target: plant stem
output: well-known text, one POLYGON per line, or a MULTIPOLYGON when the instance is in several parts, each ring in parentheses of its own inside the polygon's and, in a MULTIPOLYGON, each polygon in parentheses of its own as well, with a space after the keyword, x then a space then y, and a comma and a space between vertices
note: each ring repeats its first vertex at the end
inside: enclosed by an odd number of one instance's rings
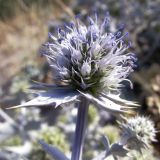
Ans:
POLYGON ((72 152, 72 155, 71 160, 82 160, 82 152, 84 143, 86 127, 87 123, 87 118, 89 105, 89 101, 84 97, 81 97, 80 100, 78 107, 77 119, 76 124, 76 128, 74 140, 72 152))

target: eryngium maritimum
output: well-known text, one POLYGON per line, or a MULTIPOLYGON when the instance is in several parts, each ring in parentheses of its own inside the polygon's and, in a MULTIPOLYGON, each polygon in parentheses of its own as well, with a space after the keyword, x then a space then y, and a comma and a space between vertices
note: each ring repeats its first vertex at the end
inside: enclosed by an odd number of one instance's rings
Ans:
POLYGON ((58 33, 58 37, 54 37, 54 36, 50 34, 50 37, 52 41, 46 44, 46 49, 44 54, 48 59, 54 73, 54 78, 57 83, 63 83, 71 86, 76 89, 84 91, 89 91, 93 94, 104 91, 108 93, 113 90, 117 90, 121 86, 121 82, 125 80, 128 75, 132 72, 135 65, 136 58, 134 54, 126 50, 130 47, 124 43, 125 36, 123 35, 120 36, 121 32, 117 31, 116 33, 106 32, 108 26, 109 20, 108 16, 104 18, 103 22, 101 23, 98 22, 97 16, 93 19, 89 17, 89 25, 87 26, 82 23, 79 19, 65 26, 64 29, 59 29, 58 33))
POLYGON ((138 151, 138 152, 142 153, 142 149, 148 148, 150 146, 150 142, 153 141, 157 141, 155 140, 156 134, 156 130, 153 123, 149 118, 141 116, 137 116, 129 119, 125 118, 123 119, 127 122, 123 123, 120 123, 122 130, 122 134, 119 141, 110 145, 108 138, 105 136, 101 137, 104 139, 102 139, 106 149, 102 152, 96 157, 92 160, 101 160, 106 158, 111 155, 112 155, 115 160, 119 159, 120 157, 124 157, 129 156, 131 160, 132 154, 130 153, 134 150, 138 151))
POLYGON ((134 149, 140 152, 142 148, 145 148, 150 146, 150 142, 153 141, 157 141, 155 140, 156 134, 156 130, 155 130, 153 122, 148 118, 146 117, 136 116, 138 117, 127 119, 127 122, 121 124, 122 129, 122 133, 121 142, 119 142, 123 145, 127 145, 128 148, 132 150, 133 149, 134 149))
POLYGON ((115 112, 126 112, 130 106, 137 105, 132 102, 124 100, 119 97, 119 90, 122 86, 122 81, 130 81, 126 79, 128 75, 132 72, 135 65, 136 58, 134 54, 128 51, 129 46, 125 42, 125 34, 123 35, 120 30, 114 33, 110 32, 108 28, 109 24, 109 17, 107 16, 101 21, 97 18, 97 14, 93 19, 89 17, 89 23, 87 26, 81 22, 78 18, 73 22, 69 24, 64 26, 64 28, 58 30, 58 36, 56 37, 49 33, 50 41, 45 44, 43 55, 46 56, 53 71, 54 75, 55 85, 51 85, 39 83, 33 86, 34 89, 43 90, 43 92, 39 92, 38 97, 26 103, 12 108, 20 107, 33 106, 55 105, 56 106, 77 100, 78 96, 83 96, 102 108, 108 111, 115 112), (113 92, 118 94, 114 95, 113 96, 113 92))

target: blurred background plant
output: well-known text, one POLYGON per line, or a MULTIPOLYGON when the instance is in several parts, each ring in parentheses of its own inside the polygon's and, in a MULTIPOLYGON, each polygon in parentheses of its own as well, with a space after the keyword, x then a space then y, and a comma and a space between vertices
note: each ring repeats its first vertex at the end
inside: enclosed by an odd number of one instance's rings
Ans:
MULTIPOLYGON (((34 160, 48 160, 49 158, 36 143, 41 136, 48 143, 60 146, 67 154, 71 147, 67 142, 73 139, 74 124, 76 112, 71 105, 70 113, 64 109, 58 108, 54 110, 48 107, 44 108, 39 108, 21 109, 13 111, 5 110, 4 108, 18 104, 31 98, 32 95, 26 94, 26 90, 33 80, 43 82, 52 83, 52 74, 44 59, 38 54, 42 50, 41 46, 47 39, 48 31, 53 32, 65 22, 69 22, 76 14, 80 13, 84 15, 88 12, 97 9, 99 15, 108 9, 112 18, 111 24, 112 30, 116 29, 123 21, 127 31, 131 34, 129 36, 132 42, 132 50, 137 54, 138 60, 138 67, 134 73, 129 77, 133 83, 134 89, 130 90, 126 86, 125 91, 129 90, 130 94, 127 98, 134 97, 141 105, 137 113, 147 115, 154 121, 156 129, 160 131, 160 41, 160 4, 159 0, 109 0, 105 1, 87 0, 17 0, 0 0, 0 88, 0 105, 3 109, 0 109, 0 160, 20 159, 24 159, 23 155, 34 160), (22 149, 17 153, 14 152, 18 147, 22 149), (29 152, 25 152, 27 148, 29 152), (51 125, 55 127, 50 128, 51 125), (16 154, 21 154, 20 156, 16 154)), ((101 143, 99 134, 104 134, 108 135, 110 142, 115 141, 119 136, 119 129, 116 122, 116 117, 97 109, 91 105, 89 113, 89 124, 87 142, 85 148, 88 152, 84 155, 86 160, 90 160, 94 156, 98 154, 103 147, 101 143), (92 151, 87 148, 93 148, 92 151)), ((147 160, 147 158, 155 160, 160 158, 160 133, 157 133, 157 142, 153 142, 153 147, 150 151, 144 152, 143 158, 147 160)), ((143 159, 141 155, 137 155, 137 160, 143 159)))

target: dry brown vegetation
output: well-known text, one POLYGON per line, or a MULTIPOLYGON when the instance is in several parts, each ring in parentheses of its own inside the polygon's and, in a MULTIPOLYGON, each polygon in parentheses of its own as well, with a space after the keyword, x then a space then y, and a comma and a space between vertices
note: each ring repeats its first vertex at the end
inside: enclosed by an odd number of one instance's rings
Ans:
MULTIPOLYGON (((6 19, 7 20, 0 21, 0 76, 0 85, 2 85, 12 77, 19 71, 20 71, 21 67, 25 65, 29 59, 33 61, 37 61, 38 56, 37 55, 39 48, 42 43, 44 43, 47 38, 48 30, 48 22, 52 22, 56 19, 60 18, 62 16, 62 12, 61 11, 65 5, 60 3, 53 3, 49 4, 45 7, 34 5, 28 8, 23 8, 24 10, 17 9, 14 17, 6 19)), ((69 10, 68 8, 67 10, 68 14, 72 14, 69 10)))

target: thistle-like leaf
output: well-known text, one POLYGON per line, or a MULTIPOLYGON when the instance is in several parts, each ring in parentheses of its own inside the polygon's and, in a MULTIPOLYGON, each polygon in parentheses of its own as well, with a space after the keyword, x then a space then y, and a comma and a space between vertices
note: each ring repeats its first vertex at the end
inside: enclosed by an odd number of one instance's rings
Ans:
POLYGON ((103 93, 101 94, 108 99, 109 99, 115 102, 116 103, 120 103, 118 104, 130 106, 134 108, 134 107, 137 108, 139 106, 141 106, 135 102, 126 100, 121 98, 120 97, 119 95, 109 94, 107 95, 103 93))
POLYGON ((51 88, 56 89, 63 89, 68 87, 69 88, 67 85, 65 88, 65 86, 53 84, 41 83, 43 82, 32 81, 31 85, 30 85, 29 89, 38 90, 51 90, 51 88))
POLYGON ((108 152, 108 151, 110 147, 110 143, 108 137, 107 137, 103 135, 102 137, 102 141, 105 147, 107 152, 108 152))
POLYGON ((103 160, 106 156, 106 155, 108 152, 110 148, 110 146, 109 139, 105 136, 103 135, 102 137, 102 141, 105 147, 105 151, 101 152, 98 156, 91 160, 103 160))
POLYGON ((45 91, 43 92, 39 92, 37 97, 32 100, 21 105, 10 107, 7 109, 11 109, 23 107, 42 106, 54 106, 56 107, 62 104, 63 104, 75 101, 78 98, 79 94, 78 92, 70 89, 54 89, 52 90, 45 91))
POLYGON ((92 95, 88 93, 86 93, 79 91, 81 94, 91 101, 96 104, 101 108, 109 112, 114 113, 118 112, 121 113, 132 113, 132 111, 128 109, 132 109, 132 107, 123 106, 119 104, 115 103, 109 99, 106 99, 108 98, 102 96, 96 97, 95 97, 92 95))
POLYGON ((41 140, 39 142, 44 150, 45 151, 50 155, 56 160, 69 160, 60 150, 55 147, 48 144, 41 140))
POLYGON ((111 145, 110 149, 107 154, 106 156, 113 155, 113 157, 118 157, 116 156, 120 157, 124 157, 128 155, 126 154, 130 151, 126 149, 125 150, 124 146, 117 143, 115 143, 111 145))

